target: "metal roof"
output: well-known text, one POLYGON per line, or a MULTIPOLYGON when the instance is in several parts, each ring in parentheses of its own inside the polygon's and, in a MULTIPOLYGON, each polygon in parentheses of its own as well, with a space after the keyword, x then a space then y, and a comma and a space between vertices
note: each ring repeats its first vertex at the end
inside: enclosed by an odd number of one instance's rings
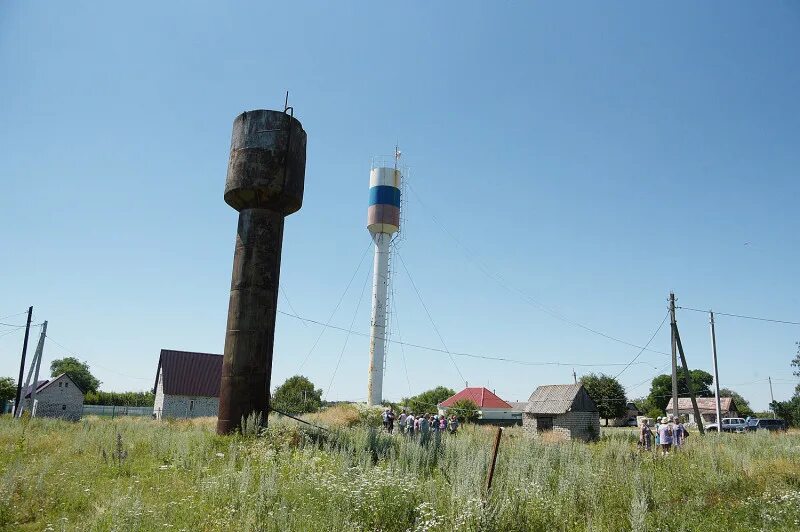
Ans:
MULTIPOLYGON (((22 388, 21 397, 24 398, 29 398, 34 388, 34 384, 30 384, 27 386, 22 388)), ((36 389, 37 393, 46 385, 51 381, 48 380, 41 380, 36 383, 36 389)))
POLYGON ((549 385, 539 386, 532 394, 529 399, 525 412, 535 414, 562 414, 572 410, 581 411, 597 411, 596 406, 584 388, 582 384, 569 384, 565 385, 549 385))
MULTIPOLYGON (((698 408, 701 413, 716 413, 716 401, 715 397, 696 397, 698 408)), ((678 397, 678 413, 693 413, 693 408, 691 398, 685 397, 678 397)), ((720 397, 721 412, 727 412, 732 410, 736 410, 736 406, 731 397, 720 397)), ((665 410, 668 414, 672 409, 673 399, 671 397, 665 410)))
POLYGON ((457 401, 464 399, 472 400, 479 408, 502 409, 512 409, 511 405, 504 401, 491 391, 484 387, 468 387, 440 403, 439 406, 447 408, 452 406, 457 401))
POLYGON ((223 357, 222 355, 161 349, 154 388, 154 394, 157 389, 159 374, 163 375, 163 394, 168 395, 180 395, 214 397, 219 397, 223 357))

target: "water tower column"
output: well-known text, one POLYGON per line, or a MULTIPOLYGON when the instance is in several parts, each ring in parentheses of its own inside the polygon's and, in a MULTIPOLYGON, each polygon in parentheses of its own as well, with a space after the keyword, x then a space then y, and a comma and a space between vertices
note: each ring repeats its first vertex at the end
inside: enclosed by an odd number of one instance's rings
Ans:
POLYGON ((234 120, 230 157, 224 196, 225 202, 239 212, 220 391, 217 433, 229 434, 240 428, 242 419, 254 413, 262 415, 262 425, 267 421, 284 220, 286 216, 300 209, 303 195, 306 147, 306 135, 299 121, 286 112, 258 110, 243 113, 234 120))
POLYGON ((386 313, 389 279, 390 274, 389 270, 390 246, 393 235, 399 230, 400 216, 400 171, 395 168, 378 167, 371 170, 370 177, 370 200, 368 212, 368 228, 375 244, 370 342, 370 351, 367 405, 379 405, 382 401, 382 385, 387 338, 386 313))

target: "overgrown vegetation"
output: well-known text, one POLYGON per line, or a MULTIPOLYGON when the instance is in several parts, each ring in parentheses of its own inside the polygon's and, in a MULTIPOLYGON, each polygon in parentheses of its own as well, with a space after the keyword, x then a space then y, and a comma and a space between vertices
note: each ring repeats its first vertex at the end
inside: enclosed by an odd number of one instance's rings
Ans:
POLYGON ((85 393, 84 404, 89 405, 137 406, 148 406, 152 407, 154 403, 154 395, 151 391, 129 392, 109 392, 97 390, 85 393))
POLYGON ((434 414, 438 412, 437 405, 444 401, 457 393, 452 389, 443 386, 440 386, 423 392, 415 396, 401 399, 401 406, 410 412, 417 413, 429 413, 434 414))
POLYGON ((489 458, 492 428, 468 426, 455 436, 445 435, 424 447, 402 435, 390 436, 360 424, 327 432, 305 431, 293 422, 273 420, 263 437, 222 437, 215 435, 213 419, 161 423, 146 419, 88 419, 76 424, 44 419, 16 421, 6 416, 0 419, 0 528, 12 530, 431 530, 569 530, 796 530, 800 524, 800 434, 692 435, 683 451, 666 457, 637 452, 633 432, 617 428, 592 445, 574 442, 547 443, 528 439, 517 428, 504 431, 492 492, 483 504, 483 487, 489 458))
POLYGON ((322 403, 322 389, 315 389, 314 385, 306 376, 296 375, 289 378, 282 384, 276 388, 271 400, 272 407, 280 411, 293 415, 318 411, 322 403))
POLYGON ((627 401, 624 388, 617 379, 608 375, 591 373, 582 377, 580 382, 584 387, 589 395, 595 403, 597 407, 601 418, 605 419, 606 427, 608 424, 609 419, 621 417, 627 412, 627 401))
POLYGON ((56 377, 65 372, 72 380, 84 393, 97 391, 101 383, 91 372, 87 363, 81 361, 74 357, 67 357, 59 359, 53 360, 50 365, 51 377, 56 377))

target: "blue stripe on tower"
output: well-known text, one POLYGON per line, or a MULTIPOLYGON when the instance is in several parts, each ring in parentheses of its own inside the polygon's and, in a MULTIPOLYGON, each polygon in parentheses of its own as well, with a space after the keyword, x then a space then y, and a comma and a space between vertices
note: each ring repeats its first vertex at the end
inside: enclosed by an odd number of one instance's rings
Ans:
POLYGON ((400 191, 397 187, 382 185, 377 186, 370 187, 369 205, 387 204, 400 207, 400 191))

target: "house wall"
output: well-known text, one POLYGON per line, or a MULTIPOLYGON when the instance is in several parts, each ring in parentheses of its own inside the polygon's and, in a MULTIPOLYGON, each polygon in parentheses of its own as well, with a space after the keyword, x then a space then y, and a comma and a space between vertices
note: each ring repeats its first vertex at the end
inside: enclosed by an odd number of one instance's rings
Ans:
MULTIPOLYGON (((553 421, 553 425, 552 432, 562 434, 566 437, 573 439, 580 439, 586 441, 592 440, 598 437, 600 433, 600 421, 598 412, 592 412, 572 411, 562 414, 540 417, 552 417, 553 421)), ((523 430, 536 439, 542 434, 538 429, 537 418, 536 414, 525 413, 523 416, 523 430)))
POLYGON ((171 395, 162 393, 162 401, 160 406, 160 410, 155 410, 155 417, 159 419, 164 418, 182 418, 218 416, 219 401, 218 397, 192 396, 171 395))
POLYGON ((65 375, 54 380, 41 390, 36 393, 36 406, 35 417, 43 417, 59 418, 73 421, 77 421, 81 419, 84 397, 83 392, 65 375))

